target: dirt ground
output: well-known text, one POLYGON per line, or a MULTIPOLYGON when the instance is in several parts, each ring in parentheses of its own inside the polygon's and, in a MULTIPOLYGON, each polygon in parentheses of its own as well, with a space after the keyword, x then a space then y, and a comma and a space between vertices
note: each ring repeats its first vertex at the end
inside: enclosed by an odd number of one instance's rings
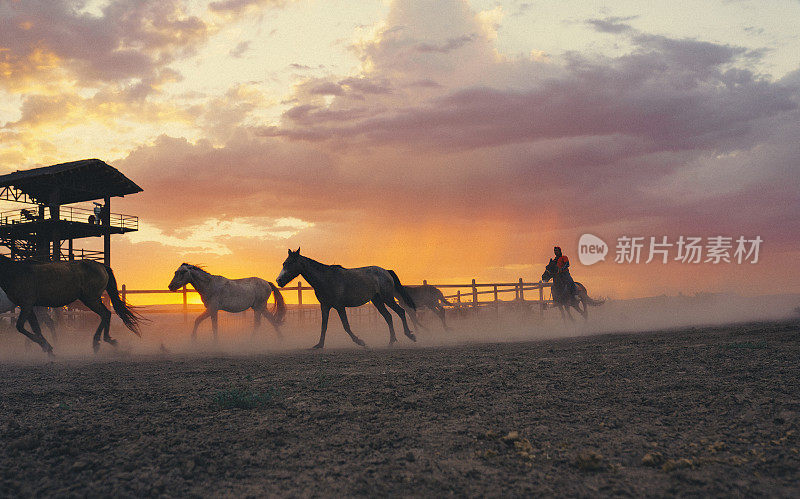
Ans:
POLYGON ((469 496, 576 495, 800 495, 800 321, 526 342, 365 350, 298 351, 252 356, 174 355, 97 359, 92 361, 10 362, 0 363, 0 496, 62 495, 315 496, 354 495, 469 496))

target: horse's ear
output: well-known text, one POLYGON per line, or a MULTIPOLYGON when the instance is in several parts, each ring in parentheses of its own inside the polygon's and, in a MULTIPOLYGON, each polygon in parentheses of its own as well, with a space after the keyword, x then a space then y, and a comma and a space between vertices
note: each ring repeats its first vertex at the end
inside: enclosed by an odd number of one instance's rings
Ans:
POLYGON ((287 250, 289 255, 291 256, 292 255, 292 251, 293 250, 289 249, 287 250))
POLYGON ((300 253, 300 247, 298 247, 296 251, 294 252, 299 255, 300 253))

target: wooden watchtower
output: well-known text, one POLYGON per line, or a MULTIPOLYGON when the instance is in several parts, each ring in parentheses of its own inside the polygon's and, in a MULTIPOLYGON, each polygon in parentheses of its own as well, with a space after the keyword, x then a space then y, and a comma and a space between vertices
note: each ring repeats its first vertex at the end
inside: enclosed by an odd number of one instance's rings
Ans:
POLYGON ((98 159, 89 159, 16 172, 0 176, 0 201, 8 201, 30 205, 26 208, 0 212, 0 245, 8 248, 11 258, 19 260, 52 261, 65 259, 86 258, 98 260, 110 265, 111 259, 111 234, 123 234, 138 230, 138 216, 111 213, 111 199, 143 191, 139 186, 116 169, 98 159), (103 237, 103 252, 74 248, 73 240, 89 237, 103 237), (72 204, 94 202, 88 206, 64 206, 72 204), (66 241, 67 248, 62 247, 66 241))

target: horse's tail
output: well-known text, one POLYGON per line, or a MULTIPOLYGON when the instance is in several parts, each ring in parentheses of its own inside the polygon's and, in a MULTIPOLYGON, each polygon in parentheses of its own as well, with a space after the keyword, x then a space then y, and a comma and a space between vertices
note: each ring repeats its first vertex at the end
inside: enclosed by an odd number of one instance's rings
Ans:
POLYGON ((282 324, 286 313, 286 308, 284 299, 277 286, 271 282, 267 281, 272 290, 274 296, 275 302, 275 306, 271 313, 272 313, 277 323, 282 324))
POLYGON ((578 287, 578 293, 580 296, 581 300, 585 304, 592 306, 599 306, 604 304, 605 300, 599 300, 589 297, 588 293, 585 287, 581 284, 576 282, 576 286, 578 287))
POLYGON ((147 320, 137 313, 133 307, 122 300, 119 294, 115 277, 113 272, 109 265, 104 265, 108 276, 108 280, 106 288, 109 297, 114 310, 121 319, 127 328, 138 336, 141 336, 140 329, 140 324, 147 320))
POLYGON ((433 288, 436 290, 436 294, 438 295, 438 300, 442 302, 444 304, 450 306, 455 306, 445 298, 442 291, 437 288, 433 288))
POLYGON ((392 270, 388 270, 388 272, 391 276, 394 282, 394 286, 396 291, 399 295, 412 309, 416 310, 416 305, 404 286, 401 283, 396 273, 392 270))

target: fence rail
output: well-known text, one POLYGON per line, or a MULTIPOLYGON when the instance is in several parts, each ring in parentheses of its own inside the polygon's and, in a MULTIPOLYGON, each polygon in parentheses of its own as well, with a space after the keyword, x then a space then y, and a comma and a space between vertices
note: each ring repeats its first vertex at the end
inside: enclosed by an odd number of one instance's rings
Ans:
MULTIPOLYGON (((45 210, 40 214, 36 209, 23 209, 19 210, 9 210, 0 212, 0 224, 5 225, 52 219, 49 210, 45 210)), ((69 206, 60 206, 58 219, 63 221, 89 223, 90 217, 95 220, 96 215, 92 209, 69 206)), ((133 215, 129 215, 118 213, 109 213, 110 226, 116 228, 131 230, 133 231, 138 230, 138 217, 133 215)))
MULTIPOLYGON (((478 283, 474 278, 470 284, 433 284, 439 289, 457 290, 455 294, 445 294, 444 297, 456 308, 477 308, 481 306, 494 306, 498 307, 503 303, 526 303, 539 306, 540 311, 553 301, 545 298, 544 290, 551 287, 551 283, 540 282, 526 282, 521 278, 515 282, 489 283, 478 283), (525 291, 536 291, 533 298, 526 297, 525 291), (480 295, 492 295, 490 300, 480 300, 480 295), (512 294, 513 298, 504 300, 500 298, 512 294)), ((188 320, 189 306, 188 295, 199 293, 194 289, 184 286, 179 290, 171 291, 164 289, 137 290, 128 288, 124 283, 120 290, 121 298, 126 299, 128 295, 147 294, 182 294, 182 309, 184 320, 188 320)), ((297 301, 296 307, 301 320, 305 315, 309 305, 317 304, 316 300, 304 302, 304 292, 312 292, 313 288, 299 281, 293 286, 288 286, 281 288, 281 292, 285 297, 292 293, 296 293, 297 301)), ((427 279, 421 284, 428 285, 427 279)))

